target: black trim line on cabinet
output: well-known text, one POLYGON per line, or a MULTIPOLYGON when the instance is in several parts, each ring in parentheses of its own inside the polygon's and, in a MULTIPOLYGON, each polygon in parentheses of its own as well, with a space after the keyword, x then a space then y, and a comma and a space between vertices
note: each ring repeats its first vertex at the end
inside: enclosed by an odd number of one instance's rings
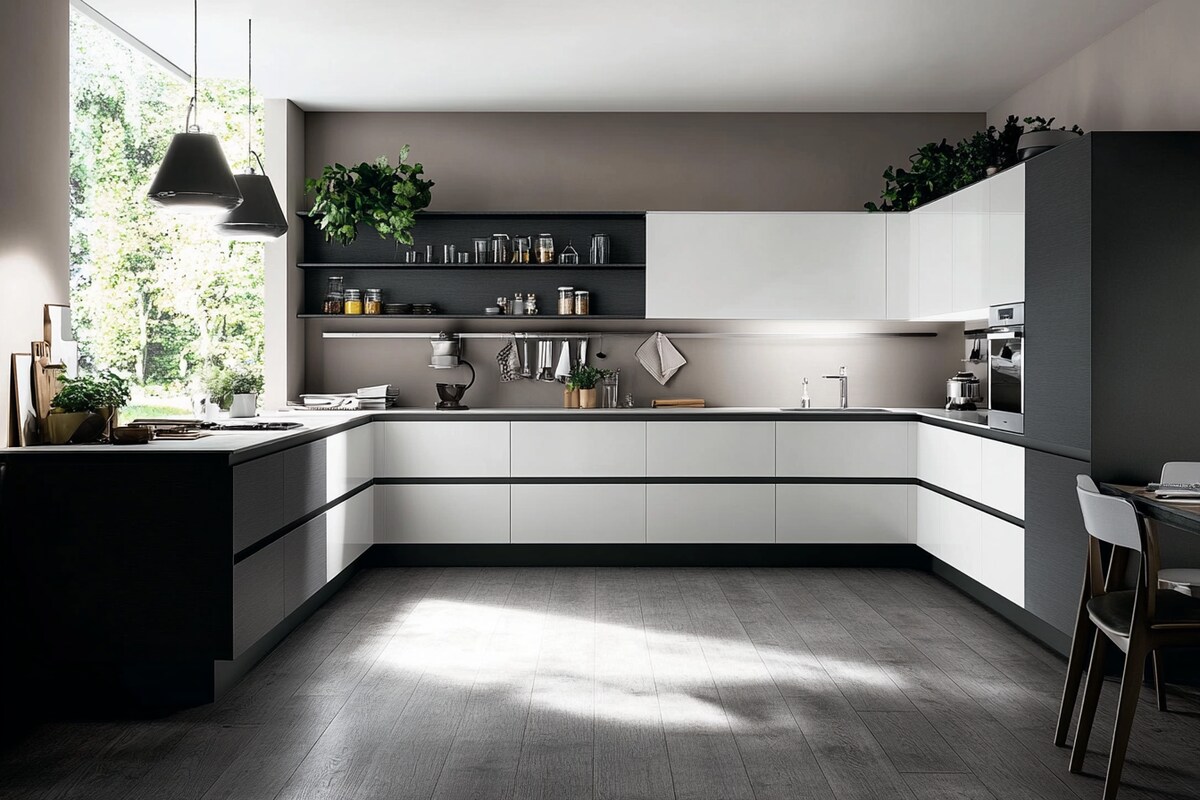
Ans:
POLYGON ((1033 614, 936 557, 930 556, 929 568, 932 573, 978 601, 1033 638, 1047 646, 1061 655, 1066 655, 1069 651, 1071 643, 1070 635, 1062 632, 1033 614))
POLYGON ((238 564, 256 553, 289 534, 293 531, 374 485, 375 481, 368 481, 296 519, 290 522, 281 528, 249 545, 234 554, 233 563, 238 564))
POLYGON ((365 556, 367 566, 478 566, 703 567, 903 567, 928 570, 931 558, 927 552, 912 543, 881 544, 771 543, 748 544, 672 543, 604 544, 409 544, 374 544, 365 556))
POLYGON ((840 484, 893 485, 915 484, 917 479, 906 477, 828 477, 714 476, 687 476, 683 477, 645 476, 603 477, 593 476, 571 477, 554 476, 550 477, 513 477, 425 478, 417 477, 395 478, 378 478, 373 481, 377 485, 487 485, 491 484, 536 485, 675 484, 840 484))
POLYGON ((1024 520, 983 504, 979 502, 924 481, 916 480, 915 483, 919 486, 995 517, 1024 529, 1024 520))

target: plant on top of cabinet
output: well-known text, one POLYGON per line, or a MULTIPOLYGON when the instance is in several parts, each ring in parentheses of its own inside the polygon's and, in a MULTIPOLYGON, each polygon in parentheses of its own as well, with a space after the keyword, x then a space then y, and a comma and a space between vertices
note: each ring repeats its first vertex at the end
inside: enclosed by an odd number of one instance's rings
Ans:
POLYGON ((411 245, 416 212, 429 206, 434 182, 422 179, 423 167, 419 162, 411 165, 404 163, 410 152, 407 144, 400 150, 399 163, 393 168, 384 155, 372 163, 366 162, 350 167, 337 163, 325 166, 319 178, 305 180, 306 191, 316 194, 309 215, 328 240, 348 245, 356 241, 359 223, 375 228, 382 239, 391 234, 399 243, 411 245))
POLYGON ((1069 129, 1064 126, 1056 129, 1050 127, 1056 118, 1046 119, 1042 117, 1025 117, 1024 122, 1029 126, 1020 137, 1017 147, 1018 156, 1021 160, 1025 160, 1033 156, 1070 141, 1079 136, 1083 136, 1084 132, 1078 125, 1074 125, 1069 129))
POLYGON ((51 401, 51 413, 46 421, 48 438, 52 444, 81 443, 96 441, 114 425, 119 408, 127 404, 131 398, 129 382, 112 371, 104 371, 95 376, 83 375, 73 378, 63 376, 59 378, 61 388, 51 401))
MULTIPOLYGON (((1056 137, 1081 135, 1083 131, 1076 126, 1069 130, 1048 131, 1047 127, 1054 119, 1046 120, 1040 117, 1026 117, 1024 122, 1035 127, 1028 129, 1014 116, 1008 116, 1002 128, 991 126, 951 146, 944 140, 923 145, 909 159, 910 169, 889 166, 883 173, 885 184, 880 203, 868 202, 863 206, 869 211, 908 211, 956 191, 1029 157, 1024 152, 1027 137, 1052 136, 1056 137)), ((1035 148, 1031 155, 1062 143, 1060 139, 1048 145, 1036 143, 1028 146, 1035 148)))

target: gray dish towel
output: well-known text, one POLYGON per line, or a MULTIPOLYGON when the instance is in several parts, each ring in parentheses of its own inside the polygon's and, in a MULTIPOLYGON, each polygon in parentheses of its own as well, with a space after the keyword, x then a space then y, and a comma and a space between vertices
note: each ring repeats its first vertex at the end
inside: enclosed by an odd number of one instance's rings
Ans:
POLYGON ((513 382, 521 379, 519 357, 516 352, 515 340, 511 340, 501 348, 496 357, 499 369, 501 382, 513 382))
POLYGON ((665 385, 687 361, 672 344, 666 335, 660 332, 656 332, 643 342, 636 351, 635 356, 642 365, 661 385, 665 385))

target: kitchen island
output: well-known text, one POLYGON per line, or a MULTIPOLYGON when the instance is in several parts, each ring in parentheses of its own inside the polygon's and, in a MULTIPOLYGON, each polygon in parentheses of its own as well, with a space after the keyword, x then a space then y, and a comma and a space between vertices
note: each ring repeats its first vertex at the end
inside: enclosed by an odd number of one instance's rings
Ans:
POLYGON ((20 669, 43 684, 132 703, 173 705, 206 702, 217 696, 334 593, 360 564, 806 565, 906 566, 938 570, 1036 633, 1037 621, 1024 613, 1023 439, 934 409, 789 410, 768 408, 602 410, 488 409, 454 412, 411 409, 376 412, 291 412, 274 418, 304 423, 292 431, 220 432, 199 440, 123 447, 100 445, 2 450, 4 478, 0 503, 8 562, 20 566, 7 588, 24 659, 20 669))

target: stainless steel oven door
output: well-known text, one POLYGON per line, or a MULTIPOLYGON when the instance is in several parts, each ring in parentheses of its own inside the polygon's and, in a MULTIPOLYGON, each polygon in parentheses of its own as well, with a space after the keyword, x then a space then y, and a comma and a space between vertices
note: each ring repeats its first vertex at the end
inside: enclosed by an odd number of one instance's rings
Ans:
POLYGON ((1023 434, 1023 363, 1025 344, 1023 328, 1013 327, 988 333, 989 347, 989 404, 988 423, 989 427, 1023 434))

